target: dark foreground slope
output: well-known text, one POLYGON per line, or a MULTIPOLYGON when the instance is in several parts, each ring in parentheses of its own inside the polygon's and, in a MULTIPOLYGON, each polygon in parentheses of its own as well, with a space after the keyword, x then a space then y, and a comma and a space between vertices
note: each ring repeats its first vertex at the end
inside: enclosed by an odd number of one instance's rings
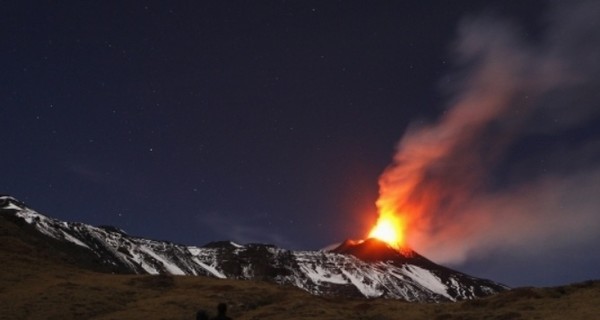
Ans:
POLYGON ((600 282, 591 282, 556 288, 523 288, 515 289, 482 299, 452 303, 411 303, 388 299, 337 299, 314 296, 294 287, 286 287, 259 281, 219 279, 200 276, 140 275, 123 275, 95 272, 82 269, 78 261, 73 261, 55 252, 49 252, 37 234, 24 232, 15 222, 0 217, 0 254, 3 264, 0 276, 0 319, 193 319, 195 311, 200 308, 212 309, 219 302, 226 302, 230 307, 230 315, 237 319, 443 319, 595 319, 600 312, 600 282))

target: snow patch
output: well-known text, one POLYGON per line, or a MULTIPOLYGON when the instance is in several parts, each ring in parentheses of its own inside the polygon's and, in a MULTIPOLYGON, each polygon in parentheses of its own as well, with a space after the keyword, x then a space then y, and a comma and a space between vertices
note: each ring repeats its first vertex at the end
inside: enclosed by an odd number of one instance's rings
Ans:
POLYGON ((344 277, 340 274, 334 274, 318 265, 313 269, 303 264, 300 267, 304 274, 314 282, 316 283, 323 282, 327 282, 337 284, 348 284, 348 280, 344 279, 344 277))
POLYGON ((213 275, 218 278, 223 278, 221 279, 227 278, 226 275, 216 269, 215 266, 210 266, 202 262, 196 258, 192 259, 200 266, 209 272, 213 275))
POLYGON ((3 208, 1 209, 7 209, 22 210, 22 208, 14 204, 9 202, 8 205, 7 205, 3 208))
POLYGON ((140 249, 140 250, 146 253, 151 256, 155 259, 161 262, 167 271, 168 272, 173 275, 185 275, 186 273, 177 266, 162 257, 149 248, 141 244, 140 249))
POLYGON ((81 246, 90 249, 86 244, 77 239, 66 232, 62 230, 61 231, 64 236, 66 240, 79 246, 81 246))
POLYGON ((364 275, 361 280, 360 278, 343 269, 341 271, 351 282, 365 297, 370 298, 375 297, 379 297, 383 294, 382 293, 381 291, 375 288, 364 283, 363 280, 365 279, 364 275))
POLYGON ((235 247, 238 248, 244 248, 244 246, 239 244, 232 241, 230 241, 230 244, 235 247))
POLYGON ((447 288, 441 281, 438 277, 437 277, 430 271, 414 265, 406 265, 407 273, 404 273, 418 284, 428 289, 453 301, 456 300, 447 294, 447 288))
POLYGON ((187 247, 188 252, 193 256, 195 256, 199 255, 202 250, 200 248, 194 247, 187 247))

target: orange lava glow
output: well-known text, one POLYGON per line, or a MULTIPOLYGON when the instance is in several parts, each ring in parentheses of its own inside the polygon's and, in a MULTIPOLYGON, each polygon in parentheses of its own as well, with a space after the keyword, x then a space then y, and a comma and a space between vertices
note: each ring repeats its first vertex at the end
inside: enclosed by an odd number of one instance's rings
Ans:
POLYGON ((383 241, 387 243, 394 248, 399 250, 403 248, 405 244, 405 223, 398 217, 392 214, 384 213, 380 215, 376 224, 370 232, 368 236, 370 238, 375 238, 383 241))

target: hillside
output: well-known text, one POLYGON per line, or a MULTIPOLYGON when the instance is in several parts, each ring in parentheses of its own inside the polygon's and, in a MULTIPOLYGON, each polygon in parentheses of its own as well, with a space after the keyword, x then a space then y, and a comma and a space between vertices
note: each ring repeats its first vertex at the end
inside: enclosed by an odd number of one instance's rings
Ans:
POLYGON ((478 298, 507 290, 508 287, 490 280, 474 277, 436 264, 408 248, 400 251, 377 239, 368 239, 364 241, 347 241, 332 251, 294 251, 268 244, 254 243, 241 245, 230 241, 219 241, 200 246, 191 246, 133 236, 117 228, 104 226, 99 227, 77 222, 66 222, 40 214, 15 198, 8 196, 0 196, 0 214, 22 227, 24 232, 44 238, 42 242, 48 251, 75 261, 82 267, 96 271, 132 274, 169 275, 189 275, 244 280, 260 280, 287 286, 295 286, 314 295, 344 298, 390 298, 408 301, 429 302, 453 301, 478 298))
POLYGON ((92 271, 83 268, 87 262, 74 260, 56 250, 47 242, 52 240, 33 231, 28 232, 14 220, 1 217, 0 222, 0 254, 3 266, 0 276, 0 319, 193 319, 196 310, 203 308, 211 311, 218 302, 227 302, 230 307, 230 315, 235 319, 566 319, 594 319, 600 312, 600 282, 595 281, 555 288, 518 288, 483 299, 453 303, 411 303, 388 299, 348 299, 316 297, 294 287, 286 287, 259 281, 218 279, 200 276, 145 276, 108 273, 104 270, 92 271))

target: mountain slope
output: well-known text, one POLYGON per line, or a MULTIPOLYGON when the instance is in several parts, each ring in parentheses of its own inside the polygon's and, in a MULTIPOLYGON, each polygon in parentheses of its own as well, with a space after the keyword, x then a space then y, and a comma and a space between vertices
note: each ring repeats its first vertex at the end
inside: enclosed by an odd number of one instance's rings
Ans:
POLYGON ((293 285, 316 295, 371 298, 378 297, 402 299, 409 301, 451 301, 475 298, 506 290, 506 287, 488 280, 478 279, 435 264, 414 252, 399 252, 376 240, 371 239, 358 243, 348 241, 331 251, 291 251, 264 244, 253 244, 241 245, 231 242, 213 242, 201 247, 180 245, 168 242, 151 240, 130 236, 123 231, 113 227, 96 227, 80 223, 64 222, 44 216, 29 208, 16 199, 8 196, 0 196, 0 214, 21 224, 23 228, 32 229, 52 239, 49 244, 64 246, 63 251, 68 250, 77 256, 78 263, 85 263, 96 270, 123 273, 189 275, 200 275, 220 278, 265 280, 284 285, 293 285))
POLYGON ((243 320, 315 319, 326 320, 348 319, 353 320, 377 319, 381 320, 404 319, 422 320, 497 319, 546 319, 550 320, 569 319, 595 319, 600 312, 600 281, 553 288, 518 288, 484 298, 453 303, 413 303, 392 299, 370 299, 326 298, 315 296, 297 288, 263 281, 247 281, 198 276, 141 275, 129 275, 93 272, 77 266, 44 243, 53 241, 30 227, 34 232, 25 231, 26 223, 19 218, 10 219, 9 215, 0 215, 0 253, 3 265, 0 275, 0 319, 60 319, 64 320, 77 319, 107 320, 112 319, 193 319, 197 310, 205 309, 214 316, 214 307, 220 302, 227 302, 232 319, 243 320))

